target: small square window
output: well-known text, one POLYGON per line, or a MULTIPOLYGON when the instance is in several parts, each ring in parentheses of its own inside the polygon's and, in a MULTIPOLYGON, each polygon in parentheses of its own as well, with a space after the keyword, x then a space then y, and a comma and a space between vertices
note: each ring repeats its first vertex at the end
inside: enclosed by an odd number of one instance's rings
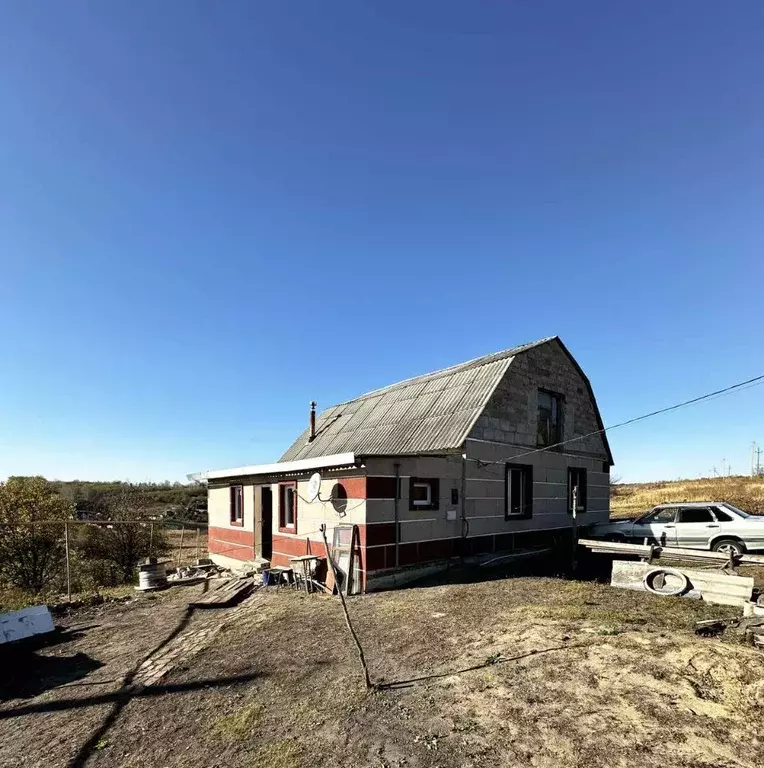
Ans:
POLYGON ((431 497, 432 489, 430 484, 426 482, 415 482, 413 485, 412 503, 416 506, 429 506, 431 503, 431 497))
POLYGON ((409 495, 409 505, 411 510, 432 509, 438 509, 439 503, 439 483, 437 479, 431 479, 415 478, 410 478, 409 495))

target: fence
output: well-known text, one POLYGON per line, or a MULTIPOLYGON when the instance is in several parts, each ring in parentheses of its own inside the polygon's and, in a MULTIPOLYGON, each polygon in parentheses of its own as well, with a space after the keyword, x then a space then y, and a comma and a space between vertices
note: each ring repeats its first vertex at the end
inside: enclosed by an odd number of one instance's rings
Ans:
POLYGON ((0 544, 3 560, 0 564, 0 580, 21 589, 66 593, 68 600, 73 593, 134 583, 136 563, 147 557, 155 557, 167 564, 168 569, 193 564, 198 558, 207 557, 207 522, 163 520, 77 520, 0 524, 0 544))

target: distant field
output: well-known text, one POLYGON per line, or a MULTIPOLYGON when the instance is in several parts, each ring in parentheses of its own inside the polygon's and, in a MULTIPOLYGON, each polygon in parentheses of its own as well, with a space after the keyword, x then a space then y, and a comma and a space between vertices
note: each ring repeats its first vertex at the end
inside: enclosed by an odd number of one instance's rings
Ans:
POLYGON ((750 513, 764 514, 764 477, 754 478, 747 476, 705 478, 694 480, 667 481, 639 484, 620 484, 612 486, 611 495, 611 517, 627 517, 636 515, 660 503, 682 501, 702 501, 711 500, 726 501, 750 513))

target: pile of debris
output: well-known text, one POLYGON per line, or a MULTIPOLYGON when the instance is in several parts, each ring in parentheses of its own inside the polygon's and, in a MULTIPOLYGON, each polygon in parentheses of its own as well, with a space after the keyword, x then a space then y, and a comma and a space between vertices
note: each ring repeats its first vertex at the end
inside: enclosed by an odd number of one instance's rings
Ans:
POLYGON ((170 584, 174 586, 195 584, 200 583, 205 580, 228 572, 227 570, 216 564, 210 558, 200 558, 193 565, 179 567, 167 577, 170 584))
POLYGON ((172 586, 184 586, 202 583, 208 579, 227 573, 226 569, 220 567, 208 558, 199 558, 194 564, 173 569, 168 573, 167 563, 159 561, 155 558, 148 558, 138 566, 139 576, 139 584, 134 588, 138 591, 143 592, 162 590, 172 586))
POLYGON ((704 637, 717 637, 721 635, 728 629, 733 629, 740 633, 743 640, 764 650, 764 615, 753 615, 751 616, 704 620, 696 623, 695 634, 704 637))

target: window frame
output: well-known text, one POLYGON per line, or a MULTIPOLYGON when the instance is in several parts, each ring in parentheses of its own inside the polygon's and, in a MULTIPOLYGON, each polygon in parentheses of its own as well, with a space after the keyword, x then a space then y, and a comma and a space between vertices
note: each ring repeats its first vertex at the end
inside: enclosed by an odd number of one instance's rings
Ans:
POLYGON ((537 391, 536 426, 536 446, 540 448, 549 448, 563 442, 564 438, 564 416, 565 396, 561 393, 541 388, 540 387, 537 391), (550 396, 553 400, 557 401, 557 428, 555 438, 546 443, 542 441, 539 428, 540 424, 540 414, 541 406, 539 402, 538 394, 542 394, 550 396))
POLYGON ((279 532, 290 533, 297 534, 297 513, 298 507, 297 484, 296 480, 279 483, 278 502, 278 528, 279 532), (288 525, 286 516, 285 501, 288 489, 292 490, 292 523, 288 525))
POLYGON ((409 511, 434 510, 439 509, 439 478, 424 478, 411 476, 409 480, 409 511), (416 501, 414 498, 414 487, 418 485, 427 485, 429 497, 427 502, 416 501))
POLYGON ((530 519, 533 514, 533 465, 527 464, 521 464, 509 462, 505 464, 504 515, 505 521, 525 519, 530 519), (511 482, 510 477, 512 472, 522 472, 522 477, 524 500, 521 506, 525 508, 520 512, 510 512, 511 494, 511 482))
POLYGON ((717 522, 711 506, 697 507, 679 507, 676 519, 676 524, 698 524, 705 525, 717 522), (695 520, 687 521, 682 519, 685 510, 691 510, 695 512, 703 511, 709 514, 709 519, 705 520, 695 520))
POLYGON ((573 498, 573 476, 577 473, 579 480, 578 485, 579 489, 577 515, 584 514, 588 511, 588 471, 585 467, 568 466, 568 484, 567 513, 572 516, 573 512, 572 504, 573 498), (579 481, 583 478, 583 484, 579 481))
POLYGON ((229 486, 229 525, 237 527, 243 527, 244 523, 244 501, 243 484, 229 486), (238 501, 238 516, 237 513, 237 499, 238 501))
POLYGON ((715 519, 717 523, 733 523, 737 521, 729 511, 718 506, 711 507, 712 514, 715 519))
POLYGON ((644 525, 659 525, 676 524, 679 508, 675 505, 667 505, 651 510, 635 520, 633 524, 644 525), (673 510, 674 514, 672 520, 652 520, 659 514, 669 510, 673 510))

